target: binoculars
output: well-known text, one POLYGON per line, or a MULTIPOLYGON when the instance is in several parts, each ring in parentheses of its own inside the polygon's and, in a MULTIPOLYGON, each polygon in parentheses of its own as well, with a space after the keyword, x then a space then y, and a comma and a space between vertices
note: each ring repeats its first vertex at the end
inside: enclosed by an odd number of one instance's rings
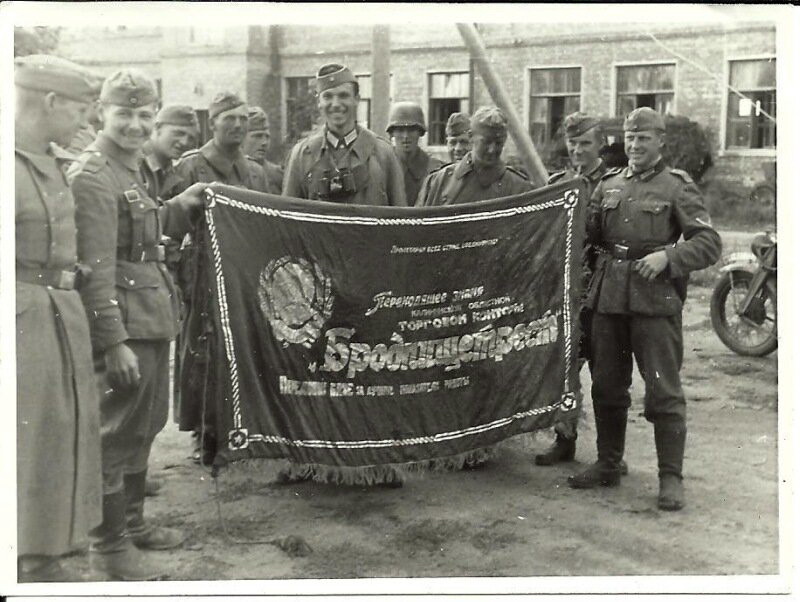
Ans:
POLYGON ((322 200, 334 200, 348 196, 356 192, 355 180, 352 172, 348 167, 337 171, 333 176, 329 170, 325 171, 323 176, 320 181, 320 190, 319 195, 322 200))

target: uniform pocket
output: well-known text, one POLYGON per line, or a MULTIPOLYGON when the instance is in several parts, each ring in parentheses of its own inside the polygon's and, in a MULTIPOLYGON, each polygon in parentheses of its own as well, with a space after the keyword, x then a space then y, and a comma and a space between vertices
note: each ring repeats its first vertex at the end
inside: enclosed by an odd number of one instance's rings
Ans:
POLYGON ((175 306, 172 301, 170 291, 161 272, 151 263, 136 264, 117 263, 116 287, 119 306, 125 327, 132 338, 169 338, 174 336, 176 319, 175 306))
POLYGON ((641 217, 640 221, 643 229, 642 233, 646 236, 645 240, 659 242, 668 242, 671 228, 671 205, 668 201, 654 200, 640 201, 636 206, 641 217))
POLYGON ((631 269, 629 305, 631 312, 649 316, 669 316, 681 313, 683 303, 672 281, 662 274, 652 281, 647 280, 635 271, 631 269))

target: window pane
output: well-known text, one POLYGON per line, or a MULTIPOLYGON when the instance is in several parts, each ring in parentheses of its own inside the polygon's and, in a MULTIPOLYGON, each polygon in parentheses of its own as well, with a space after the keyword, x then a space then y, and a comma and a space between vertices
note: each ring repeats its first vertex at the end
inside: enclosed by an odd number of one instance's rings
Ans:
POLYGON ((569 114, 580 110, 580 96, 570 96, 565 98, 565 114, 569 114))
POLYGON ((648 92, 664 90, 665 91, 674 89, 674 65, 645 65, 643 66, 634 66, 618 67, 617 76, 617 86, 618 92, 648 92))
POLYGON ((356 78, 358 82, 359 86, 359 93, 361 98, 364 99, 364 98, 368 99, 372 97, 372 84, 370 75, 357 75, 356 78))
POLYGON ((580 68, 558 68, 554 69, 531 69, 531 95, 537 95, 575 93, 580 92, 580 68))
POLYGON ((362 98, 359 103, 357 109, 357 119, 358 123, 367 128, 369 128, 370 100, 362 98))
POLYGON ((665 115, 668 114, 673 114, 673 108, 674 94, 656 94, 655 97, 655 110, 665 115))
POLYGON ((429 79, 430 98, 469 98, 469 74, 466 72, 460 73, 438 73, 430 74, 429 79))
POLYGON ((740 90, 750 90, 758 88, 772 88, 776 87, 776 63, 774 59, 767 60, 739 61, 731 61, 730 78, 730 82, 732 86, 740 90))
POLYGON ((445 144, 445 126, 448 118, 451 114, 460 110, 462 101, 458 99, 431 99, 429 105, 428 145, 441 145, 445 144))
POLYGON ((636 106, 636 97, 631 95, 622 95, 618 96, 617 107, 617 116, 625 116, 633 110, 636 106))
POLYGON ((550 91, 549 78, 549 70, 531 70, 531 95, 544 94, 550 91))

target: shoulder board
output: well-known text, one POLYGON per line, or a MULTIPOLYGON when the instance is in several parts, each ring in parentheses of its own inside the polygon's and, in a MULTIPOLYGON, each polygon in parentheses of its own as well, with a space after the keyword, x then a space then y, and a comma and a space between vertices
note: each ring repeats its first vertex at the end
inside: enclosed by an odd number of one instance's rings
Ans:
POLYGON ((506 169, 514 174, 527 181, 529 178, 525 173, 512 166, 506 165, 506 169))
POLYGON ((440 165, 429 172, 430 174, 435 173, 443 169, 444 168, 454 165, 454 163, 452 162, 445 162, 440 165))
POLYGON ((199 154, 201 150, 197 149, 190 149, 182 154, 179 158, 177 162, 178 163, 179 163, 189 158, 199 154))
POLYGON ((56 159, 63 161, 73 161, 77 160, 77 155, 69 151, 54 143, 51 143, 50 146, 53 154, 56 159))
POLYGON ((607 172, 602 175, 600 179, 602 180, 607 179, 612 176, 617 175, 622 172, 624 168, 622 167, 613 167, 615 168, 610 168, 607 172))
POLYGON ((566 171, 562 170, 554 173, 550 175, 547 181, 548 185, 554 183, 558 181, 566 175, 566 171))
POLYGON ((385 144, 392 148, 393 148, 391 141, 384 137, 373 132, 373 135, 376 141, 380 141, 380 142, 385 144))
POLYGON ((686 171, 676 168, 672 168, 668 171, 672 174, 682 179, 685 183, 690 184, 694 182, 690 175, 686 171))
POLYGON ((79 154, 74 163, 71 164, 69 171, 73 175, 81 172, 96 173, 102 169, 106 164, 106 159, 100 151, 94 150, 87 150, 79 154))

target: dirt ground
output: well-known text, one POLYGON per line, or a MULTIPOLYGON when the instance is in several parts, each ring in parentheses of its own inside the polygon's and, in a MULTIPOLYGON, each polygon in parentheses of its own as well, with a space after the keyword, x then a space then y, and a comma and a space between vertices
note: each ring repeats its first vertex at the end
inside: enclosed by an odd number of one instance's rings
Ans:
MULTIPOLYGON (((683 377, 689 408, 689 435, 685 463, 686 509, 677 513, 659 512, 655 504, 658 485, 652 427, 641 415, 643 387, 638 375, 634 385, 634 407, 629 415, 626 459, 631 469, 619 488, 578 491, 566 487, 566 477, 594 460, 594 429, 590 406, 578 444, 577 462, 550 467, 535 467, 532 456, 549 445, 551 433, 517 437, 501 444, 498 457, 482 470, 420 475, 398 489, 343 487, 313 483, 278 485, 273 482, 279 463, 266 461, 227 469, 218 479, 219 495, 206 470, 190 462, 190 436, 170 424, 156 441, 150 470, 165 482, 160 496, 148 498, 147 513, 157 523, 183 529, 190 537, 181 549, 154 553, 172 580, 472 576, 687 575, 778 574, 777 399, 777 354, 761 359, 739 357, 726 349, 711 331, 708 310, 709 288, 694 286, 684 312, 685 358, 683 377), (288 536, 302 537, 313 550, 308 556, 293 556, 274 545, 255 543, 288 536)), ((87 556, 78 554, 67 561, 88 572, 87 556)), ((583 370, 583 385, 589 387, 588 370, 583 370)))

